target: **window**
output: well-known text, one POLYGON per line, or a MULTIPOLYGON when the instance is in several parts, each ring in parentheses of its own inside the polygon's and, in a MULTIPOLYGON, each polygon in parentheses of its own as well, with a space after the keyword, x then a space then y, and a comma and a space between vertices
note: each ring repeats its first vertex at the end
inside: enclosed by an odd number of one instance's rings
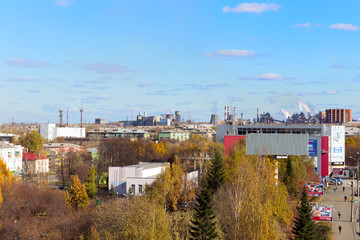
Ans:
POLYGON ((139 194, 142 194, 143 193, 143 189, 141 184, 140 186, 139 184, 138 189, 139 194))
POLYGON ((136 185, 132 184, 130 190, 130 194, 134 194, 135 192, 135 186, 136 185))

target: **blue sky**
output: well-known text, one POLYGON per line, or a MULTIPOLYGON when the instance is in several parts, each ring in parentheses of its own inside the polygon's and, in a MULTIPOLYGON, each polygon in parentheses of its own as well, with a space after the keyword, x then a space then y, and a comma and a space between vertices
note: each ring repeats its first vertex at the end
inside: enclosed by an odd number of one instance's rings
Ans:
POLYGON ((360 19, 358 13, 360 9, 360 1, 308 0, 304 1, 258 1, 152 0, 13 0, 0 2, 0 72, 2 93, 0 97, 0 122, 11 122, 12 116, 16 122, 58 122, 58 108, 69 109, 69 121, 76 123, 80 120, 79 108, 83 106, 85 122, 92 122, 98 117, 111 121, 133 119, 139 111, 147 111, 149 116, 181 110, 186 121, 190 110, 192 119, 199 121, 209 121, 211 113, 218 113, 222 119, 224 106, 237 107, 237 112, 252 120, 256 115, 256 107, 281 119, 280 111, 300 112, 298 105, 299 99, 315 111, 331 108, 351 108, 355 119, 360 119, 359 95, 360 73, 360 19))

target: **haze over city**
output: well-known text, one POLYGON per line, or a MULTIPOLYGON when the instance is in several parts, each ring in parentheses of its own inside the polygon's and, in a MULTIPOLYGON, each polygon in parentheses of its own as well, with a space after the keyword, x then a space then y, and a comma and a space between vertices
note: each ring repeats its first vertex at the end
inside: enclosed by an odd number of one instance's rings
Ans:
POLYGON ((224 106, 236 107, 247 118, 255 118, 257 108, 270 113, 278 119, 284 117, 280 113, 282 109, 292 113, 299 112, 299 99, 315 112, 329 108, 352 108, 354 120, 360 118, 360 109, 356 102, 359 91, 360 67, 358 44, 360 40, 359 1, 253 1, 170 1, 62 0, 15 0, 1 2, 0 13, 1 36, 0 41, 1 101, 0 122, 11 122, 12 116, 16 122, 58 122, 58 108, 69 109, 69 122, 79 122, 79 107, 85 108, 84 122, 93 122, 95 117, 101 117, 108 121, 124 120, 134 118, 139 111, 145 111, 152 115, 180 110, 186 116, 191 110, 191 118, 197 121, 209 121, 211 113, 222 114, 224 106))

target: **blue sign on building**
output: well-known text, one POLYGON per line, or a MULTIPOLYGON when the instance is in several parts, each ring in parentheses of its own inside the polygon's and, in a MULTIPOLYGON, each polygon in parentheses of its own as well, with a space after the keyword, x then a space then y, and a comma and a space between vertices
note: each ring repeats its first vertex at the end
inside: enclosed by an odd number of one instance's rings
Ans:
POLYGON ((308 147, 309 145, 309 156, 311 157, 315 156, 316 158, 317 154, 317 140, 309 140, 308 147))
POLYGON ((334 147, 334 153, 342 153, 342 147, 334 147))

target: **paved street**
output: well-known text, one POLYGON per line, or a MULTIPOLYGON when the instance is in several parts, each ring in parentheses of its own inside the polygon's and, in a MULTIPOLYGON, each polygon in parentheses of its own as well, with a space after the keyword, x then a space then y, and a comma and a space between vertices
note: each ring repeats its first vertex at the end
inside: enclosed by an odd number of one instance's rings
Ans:
MULTIPOLYGON (((358 217, 358 212, 355 219, 355 211, 353 211, 353 217, 352 222, 350 222, 351 204, 349 201, 345 202, 344 200, 344 196, 351 197, 351 189, 350 180, 344 180, 344 185, 342 186, 338 186, 338 190, 334 191, 335 186, 331 186, 330 189, 325 191, 324 197, 321 202, 331 205, 333 205, 334 209, 333 216, 333 228, 332 232, 335 240, 356 240, 360 239, 357 235, 356 231, 358 231, 358 227, 356 225, 356 220, 358 217), (341 215, 340 220, 338 216, 338 211, 341 211, 341 215), (339 232, 339 225, 342 229, 341 235, 339 232), (345 192, 342 190, 345 185, 345 192)), ((354 203, 354 209, 358 211, 358 206, 358 203, 354 203)), ((356 183, 354 186, 356 187, 356 183)))

